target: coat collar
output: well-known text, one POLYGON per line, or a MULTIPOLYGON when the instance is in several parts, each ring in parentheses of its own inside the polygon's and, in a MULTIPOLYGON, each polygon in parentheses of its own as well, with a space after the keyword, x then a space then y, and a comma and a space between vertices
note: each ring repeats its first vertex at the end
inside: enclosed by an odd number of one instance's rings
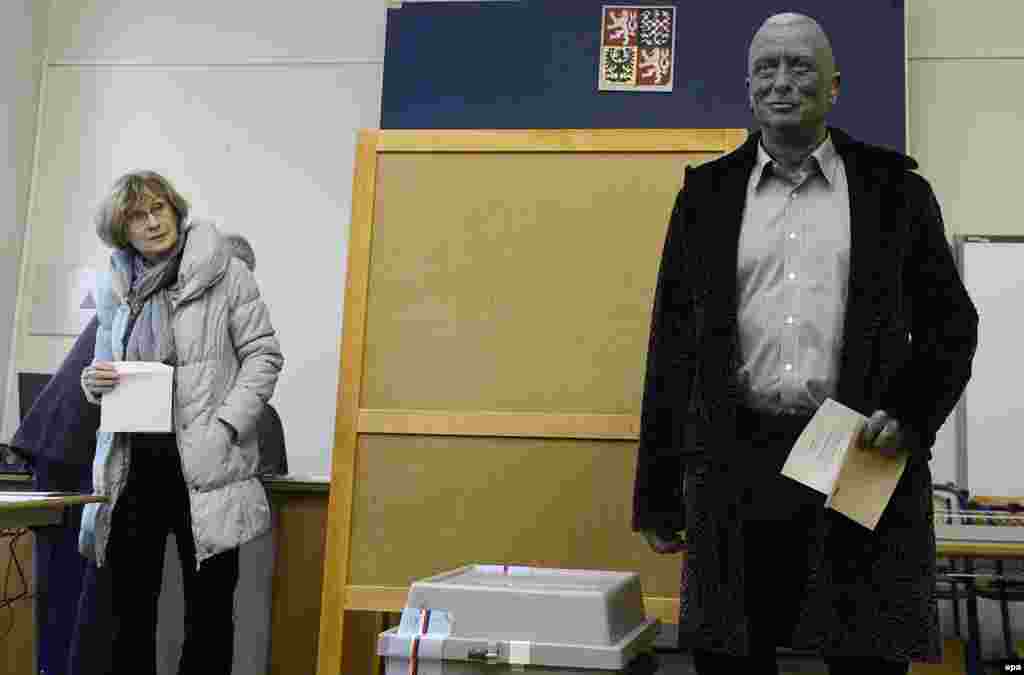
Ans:
MULTIPOLYGON (((830 136, 826 136, 825 140, 812 152, 810 157, 806 160, 803 168, 809 174, 820 173, 829 187, 833 186, 840 159, 830 136)), ((754 181, 756 193, 772 173, 778 171, 775 167, 775 161, 760 142, 758 146, 756 162, 753 171, 756 177, 754 181)))
MULTIPOLYGON (((828 132, 836 151, 845 163, 865 155, 876 160, 880 164, 907 170, 918 169, 918 163, 912 158, 895 150, 869 145, 855 139, 838 127, 828 127, 828 132)), ((740 147, 720 160, 720 167, 729 173, 745 170, 748 177, 756 162, 762 135, 762 131, 758 130, 751 133, 740 147)))

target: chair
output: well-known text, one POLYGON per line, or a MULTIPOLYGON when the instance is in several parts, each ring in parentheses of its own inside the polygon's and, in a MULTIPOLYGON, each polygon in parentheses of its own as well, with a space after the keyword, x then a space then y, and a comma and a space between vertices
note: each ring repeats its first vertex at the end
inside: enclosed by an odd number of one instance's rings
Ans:
POLYGON ((258 439, 260 459, 258 473, 263 476, 286 475, 288 471, 288 465, 283 426, 279 414, 269 403, 264 406, 264 411, 258 425, 258 439))
MULTIPOLYGON (((1018 658, 1013 638, 1013 631, 1008 603, 1024 601, 1024 581, 1018 576, 1006 575, 1004 562, 1001 558, 993 560, 994 574, 991 578, 980 578, 975 583, 975 592, 978 597, 999 602, 1005 653, 1005 658, 1010 659, 1018 658)), ((972 511, 990 511, 994 516, 986 520, 985 524, 994 525, 1012 526, 1018 523, 1009 522, 1013 516, 1024 512, 1024 507, 1020 502, 1010 501, 1000 504, 981 504, 971 500, 968 505, 972 511)))
MULTIPOLYGON (((937 561, 935 597, 940 600, 947 600, 951 601, 954 625, 954 633, 957 638, 961 638, 960 600, 961 592, 958 585, 963 581, 954 576, 964 571, 961 567, 961 561, 956 558, 944 558, 937 561)), ((966 491, 960 490, 954 483, 934 484, 932 498, 935 512, 948 513, 945 519, 947 524, 953 524, 961 519, 956 515, 962 510, 966 501, 966 491)))

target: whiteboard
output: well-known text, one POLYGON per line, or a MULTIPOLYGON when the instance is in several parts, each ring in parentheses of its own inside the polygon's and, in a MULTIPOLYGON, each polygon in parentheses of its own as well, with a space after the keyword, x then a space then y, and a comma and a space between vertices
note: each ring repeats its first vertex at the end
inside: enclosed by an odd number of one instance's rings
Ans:
POLYGON ((972 375, 965 392, 963 401, 964 431, 965 486, 972 495, 1024 496, 1024 456, 1021 451, 1021 422, 1024 418, 1024 396, 1020 394, 1024 376, 1024 356, 1021 352, 1021 322, 1024 315, 1024 237, 989 237, 965 236, 960 241, 960 253, 964 282, 980 316, 977 352, 974 359, 972 375))
POLYGON ((959 419, 960 411, 957 407, 937 432, 935 443, 932 449, 932 458, 930 467, 934 484, 951 483, 961 486, 959 471, 960 444, 957 430, 959 419))

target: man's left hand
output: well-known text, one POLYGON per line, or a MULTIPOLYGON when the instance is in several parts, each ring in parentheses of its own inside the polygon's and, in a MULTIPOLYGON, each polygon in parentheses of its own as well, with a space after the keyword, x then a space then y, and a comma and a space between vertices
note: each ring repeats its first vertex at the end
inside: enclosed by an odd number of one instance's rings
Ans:
POLYGON ((903 435, 902 428, 898 420, 890 416, 885 410, 875 410, 862 431, 860 442, 862 447, 875 449, 887 457, 894 458, 898 456, 903 449, 903 435))

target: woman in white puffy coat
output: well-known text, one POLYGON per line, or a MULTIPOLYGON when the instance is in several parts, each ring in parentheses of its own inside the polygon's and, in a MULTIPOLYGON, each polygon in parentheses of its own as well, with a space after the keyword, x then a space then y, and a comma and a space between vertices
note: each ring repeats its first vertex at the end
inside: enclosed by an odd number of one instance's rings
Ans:
POLYGON ((94 363, 83 371, 82 385, 88 399, 96 404, 118 383, 117 361, 154 361, 174 366, 173 430, 163 434, 99 432, 93 471, 94 491, 109 498, 107 503, 86 508, 79 541, 83 554, 110 568, 115 624, 113 651, 114 673, 155 673, 156 621, 166 535, 174 532, 183 569, 185 592, 185 640, 178 673, 230 673, 233 653, 233 597, 238 578, 238 546, 270 530, 270 512, 265 493, 256 475, 258 460, 256 431, 263 407, 272 394, 284 359, 255 279, 244 264, 233 257, 214 225, 191 218, 187 201, 161 175, 146 171, 122 175, 96 212, 97 235, 113 249, 110 272, 98 280, 96 297, 99 322, 94 363))

